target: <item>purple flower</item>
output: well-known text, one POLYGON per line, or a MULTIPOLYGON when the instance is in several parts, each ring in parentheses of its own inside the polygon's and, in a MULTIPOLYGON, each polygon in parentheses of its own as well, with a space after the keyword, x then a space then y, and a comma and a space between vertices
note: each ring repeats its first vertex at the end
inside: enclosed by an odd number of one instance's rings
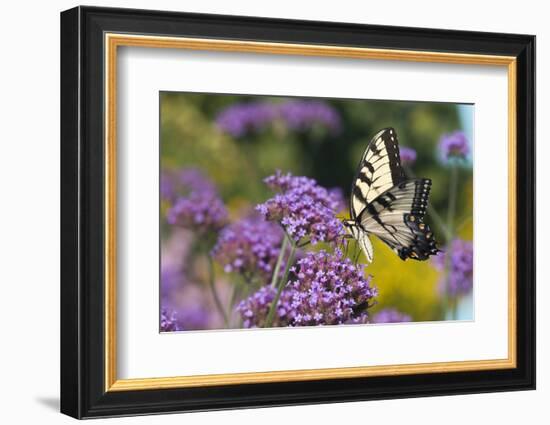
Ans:
POLYGON ((223 203, 218 197, 213 194, 207 193, 193 193, 189 196, 184 198, 179 198, 167 213, 167 220, 169 224, 181 226, 195 231, 202 234, 212 231, 218 231, 227 223, 227 211, 223 203))
MULTIPOLYGON (((377 294, 376 288, 371 286, 371 277, 364 278, 364 270, 362 266, 355 265, 350 259, 344 257, 339 250, 332 254, 322 250, 318 252, 309 252, 291 268, 293 277, 288 281, 277 304, 274 326, 301 326, 367 323, 368 319, 367 311, 377 294)), ((275 289, 269 286, 265 286, 238 305, 237 310, 241 315, 245 327, 260 327, 264 325, 272 301, 275 295, 275 289)))
POLYGON ((208 179, 200 169, 194 168, 185 168, 181 170, 177 171, 162 170, 160 178, 160 194, 163 200, 172 202, 177 198, 181 196, 185 196, 192 192, 203 192, 216 193, 215 185, 208 179))
POLYGON ((177 314, 173 311, 168 311, 162 308, 160 316, 160 332, 171 332, 180 330, 177 321, 177 314))
POLYGON ((199 168, 186 168, 182 170, 177 174, 178 182, 185 188, 189 191, 193 191, 216 192, 216 188, 212 182, 199 168))
POLYGON ((260 132, 270 125, 277 115, 277 109, 275 104, 263 102, 252 102, 248 103, 235 104, 223 110, 216 119, 216 123, 219 129, 235 137, 241 137, 250 132, 260 132))
POLYGON ((280 251, 283 233, 280 227, 273 223, 265 221, 260 217, 250 217, 239 221, 223 229, 212 252, 213 257, 223 266, 225 271, 239 273, 249 279, 256 275, 260 276, 263 281, 271 276, 280 251))
POLYGON ((315 180, 304 177, 293 176, 289 173, 284 175, 278 170, 275 175, 270 176, 264 180, 269 187, 280 192, 264 203, 257 206, 257 210, 262 214, 265 219, 279 222, 291 238, 297 243, 307 237, 312 244, 322 241, 331 242, 345 233, 342 224, 334 214, 339 210, 341 201, 338 196, 317 184, 315 180))
POLYGON ((218 195, 213 184, 198 170, 194 169, 185 169, 177 174, 176 184, 180 186, 178 193, 174 195, 174 203, 167 213, 167 220, 169 224, 176 225, 193 230, 202 234, 212 231, 218 231, 227 223, 227 210, 218 195))
POLYGON ((168 299, 171 295, 178 287, 183 280, 183 275, 179 269, 175 267, 169 266, 165 266, 161 265, 160 283, 160 287, 161 299, 168 299))
POLYGON ((410 166, 414 164, 417 158, 417 154, 415 150, 411 148, 403 146, 399 148, 400 152, 400 156, 401 162, 403 166, 410 166))
POLYGON ((162 332, 189 330, 205 329, 209 328, 212 323, 211 310, 208 305, 209 300, 200 286, 189 280, 187 275, 183 272, 173 268, 165 267, 161 272, 161 311, 160 324, 162 332))
POLYGON ((469 144, 468 140, 465 135, 462 131, 455 131, 455 132, 448 134, 443 135, 439 142, 439 146, 440 156, 443 162, 446 162, 452 159, 465 159, 470 151, 469 144))
POLYGON ((223 110, 216 118, 216 124, 220 130, 235 137, 242 137, 251 133, 260 133, 277 122, 282 122, 289 129, 295 131, 307 131, 318 127, 325 128, 333 133, 339 131, 341 125, 339 113, 325 102, 313 100, 290 100, 282 103, 274 103, 262 101, 234 104, 223 110))
POLYGON ((347 208, 347 205, 343 190, 339 187, 336 187, 328 189, 329 194, 332 199, 332 204, 333 210, 337 213, 338 213, 347 208))
MULTIPOLYGON (((239 303, 236 309, 240 314, 243 321, 243 325, 245 328, 249 328, 261 326, 266 320, 270 307, 271 303, 275 297, 276 289, 268 285, 263 287, 244 300, 239 303)), ((277 304, 281 306, 281 301, 277 304)), ((279 324, 275 323, 276 327, 279 324)))
POLYGON ((406 322, 410 322, 412 319, 410 315, 401 312, 395 309, 391 308, 388 308, 381 310, 372 317, 372 323, 391 323, 406 322))
POLYGON ((307 131, 315 127, 320 127, 325 128, 334 133, 339 131, 341 126, 340 117, 336 110, 324 102, 313 100, 291 100, 280 105, 279 110, 279 114, 286 125, 289 129, 297 131, 307 131))
POLYGON ((208 329, 210 322, 210 312, 205 309, 203 305, 188 303, 185 307, 178 310, 176 321, 177 323, 178 330, 195 330, 208 329))
POLYGON ((160 196, 162 200, 171 201, 174 197, 176 192, 175 187, 175 183, 172 174, 166 171, 162 171, 160 177, 160 196))
POLYGON ((207 311, 200 306, 195 304, 196 305, 190 305, 176 311, 172 309, 163 308, 161 311, 160 320, 160 328, 161 332, 170 332, 188 330, 193 330, 208 329, 209 315, 207 311))
MULTIPOLYGON (((472 290, 473 284, 473 246, 472 242, 459 239, 455 239, 448 248, 433 258, 435 266, 440 270, 444 270, 447 255, 450 255, 448 282, 447 291, 452 296, 462 295, 468 293, 472 290)), ((442 288, 445 288, 445 275, 441 283, 442 288)))

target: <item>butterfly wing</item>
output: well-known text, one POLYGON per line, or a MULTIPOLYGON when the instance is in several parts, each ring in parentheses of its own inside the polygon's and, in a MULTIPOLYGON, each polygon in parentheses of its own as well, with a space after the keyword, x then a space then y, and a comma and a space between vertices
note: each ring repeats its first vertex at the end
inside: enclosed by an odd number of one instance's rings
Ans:
POLYGON ((375 235, 388 245, 404 260, 408 258, 419 260, 425 260, 439 251, 431 229, 424 221, 431 184, 431 180, 427 179, 405 180, 395 186, 390 188, 373 199, 361 212, 357 220, 365 232, 375 235))
POLYGON ((350 200, 350 212, 351 218, 355 220, 365 208, 370 203, 381 194, 400 183, 405 179, 400 159, 397 135, 393 128, 387 128, 378 132, 370 141, 359 163, 352 185, 350 200))
POLYGON ((352 235, 359 245, 362 251, 363 251, 368 262, 372 262, 373 258, 373 247, 368 235, 360 226, 354 224, 349 228, 352 235))
POLYGON ((358 240, 359 245, 364 253, 368 262, 372 262, 373 260, 373 247, 371 242, 367 233, 361 230, 360 229, 360 234, 358 240))

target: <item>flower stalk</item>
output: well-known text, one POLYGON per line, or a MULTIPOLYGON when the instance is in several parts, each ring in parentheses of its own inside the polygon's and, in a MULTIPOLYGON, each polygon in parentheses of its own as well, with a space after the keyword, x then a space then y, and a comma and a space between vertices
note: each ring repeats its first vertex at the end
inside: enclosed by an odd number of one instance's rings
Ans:
MULTIPOLYGON (((271 327, 273 323, 278 302, 280 298, 282 292, 287 282, 290 269, 294 260, 296 252, 296 244, 290 240, 290 250, 289 255, 286 262, 285 269, 283 275, 279 281, 277 287, 277 291, 273 300, 270 306, 268 314, 265 323, 264 327, 271 327)), ((289 240, 287 235, 285 235, 281 252, 284 252, 283 248, 285 244, 285 241, 289 240)))
POLYGON ((208 282, 214 302, 218 310, 224 321, 225 327, 228 327, 229 321, 228 316, 224 308, 215 285, 215 277, 214 266, 212 258, 210 255, 207 255, 208 271, 208 282))
POLYGON ((277 278, 278 278, 283 259, 288 246, 288 237, 285 233, 285 235, 283 238, 282 244, 276 263, 272 276, 271 282, 270 286, 274 287, 276 286, 277 278))
POLYGON ((454 235, 454 223, 456 211, 456 204, 458 181, 458 168, 456 160, 450 160, 450 167, 449 198, 449 205, 447 213, 447 221, 446 225, 448 233, 446 250, 445 255, 444 269, 445 283, 445 290, 444 301, 445 311, 451 311, 451 319, 455 321, 457 312, 457 302, 451 295, 451 271, 450 271, 452 252, 452 239, 454 235))

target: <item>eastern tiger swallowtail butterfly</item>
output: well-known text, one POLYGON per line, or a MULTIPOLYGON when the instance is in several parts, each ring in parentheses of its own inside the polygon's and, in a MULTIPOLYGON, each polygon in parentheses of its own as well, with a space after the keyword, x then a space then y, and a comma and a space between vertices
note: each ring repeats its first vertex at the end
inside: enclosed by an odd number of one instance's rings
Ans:
POLYGON ((387 128, 378 132, 369 143, 359 163, 352 185, 350 200, 350 220, 345 220, 344 224, 353 238, 357 241, 369 262, 373 261, 373 248, 368 235, 375 235, 384 242, 403 260, 410 258, 417 260, 425 260, 439 251, 431 229, 424 221, 431 184, 431 179, 406 179, 401 163, 397 135, 393 128, 387 128))

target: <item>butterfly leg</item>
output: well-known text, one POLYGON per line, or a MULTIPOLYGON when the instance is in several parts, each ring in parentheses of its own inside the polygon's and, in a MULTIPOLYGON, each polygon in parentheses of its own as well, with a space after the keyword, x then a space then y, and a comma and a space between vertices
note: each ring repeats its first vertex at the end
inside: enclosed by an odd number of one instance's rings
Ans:
POLYGON ((341 236, 340 242, 338 248, 339 246, 340 251, 342 251, 342 247, 344 247, 344 257, 347 257, 348 253, 349 241, 349 239, 353 239, 353 237, 351 235, 347 234, 341 236))

